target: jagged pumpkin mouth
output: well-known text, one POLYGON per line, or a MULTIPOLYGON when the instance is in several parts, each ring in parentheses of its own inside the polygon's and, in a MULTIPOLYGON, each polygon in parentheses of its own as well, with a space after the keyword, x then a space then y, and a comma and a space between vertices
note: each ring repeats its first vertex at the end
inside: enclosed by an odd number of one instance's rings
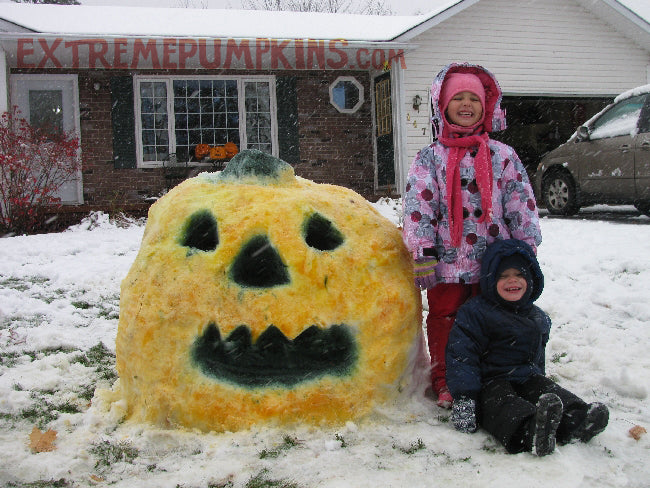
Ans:
POLYGON ((272 325, 262 332, 253 344, 250 327, 243 325, 238 326, 223 340, 216 324, 210 323, 195 341, 191 349, 192 360, 202 373, 211 378, 250 388, 258 388, 276 385, 290 387, 326 376, 344 377, 351 374, 357 362, 358 355, 356 342, 349 326, 341 323, 324 328, 312 325, 292 340, 288 338, 276 326, 272 325))

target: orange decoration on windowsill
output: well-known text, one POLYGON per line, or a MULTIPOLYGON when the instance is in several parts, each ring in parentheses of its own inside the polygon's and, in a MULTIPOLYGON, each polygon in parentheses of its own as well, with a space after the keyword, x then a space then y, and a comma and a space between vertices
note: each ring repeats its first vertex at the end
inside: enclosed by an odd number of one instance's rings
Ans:
POLYGON ((221 160, 234 157, 239 151, 237 145, 232 142, 229 142, 222 146, 211 146, 207 144, 198 144, 195 148, 195 156, 197 160, 201 160, 205 158, 208 158, 212 160, 221 160))
POLYGON ((227 158, 231 158, 236 155, 239 151, 237 145, 232 142, 227 142, 224 146, 226 153, 227 158))
POLYGON ((210 150, 210 146, 207 144, 198 144, 195 148, 195 157, 200 160, 209 155, 210 150))

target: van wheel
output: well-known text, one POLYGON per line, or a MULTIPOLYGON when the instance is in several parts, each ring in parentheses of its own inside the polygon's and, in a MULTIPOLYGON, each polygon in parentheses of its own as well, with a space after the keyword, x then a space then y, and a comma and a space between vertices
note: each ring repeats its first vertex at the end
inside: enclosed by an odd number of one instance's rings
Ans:
POLYGON ((575 215, 579 210, 579 205, 577 201, 575 184, 571 176, 565 173, 555 171, 544 177, 542 194, 543 200, 547 209, 551 214, 558 215, 575 215))
POLYGON ((635 202, 635 206, 639 212, 643 213, 645 215, 650 216, 650 201, 643 201, 639 202, 635 202))

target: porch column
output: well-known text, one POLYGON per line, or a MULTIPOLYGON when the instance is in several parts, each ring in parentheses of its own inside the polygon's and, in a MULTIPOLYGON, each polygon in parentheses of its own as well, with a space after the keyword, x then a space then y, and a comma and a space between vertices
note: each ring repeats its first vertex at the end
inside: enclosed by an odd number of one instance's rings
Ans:
POLYGON ((7 54, 0 46, 0 114, 8 111, 10 106, 9 103, 9 90, 8 86, 9 82, 9 74, 7 66, 7 54))
POLYGON ((395 178, 396 190, 400 195, 404 195, 406 180, 411 161, 408 160, 407 153, 406 139, 407 131, 404 120, 406 116, 404 110, 405 99, 404 88, 404 73, 399 62, 395 62, 391 67, 392 110, 393 122, 394 146, 395 168, 395 178))

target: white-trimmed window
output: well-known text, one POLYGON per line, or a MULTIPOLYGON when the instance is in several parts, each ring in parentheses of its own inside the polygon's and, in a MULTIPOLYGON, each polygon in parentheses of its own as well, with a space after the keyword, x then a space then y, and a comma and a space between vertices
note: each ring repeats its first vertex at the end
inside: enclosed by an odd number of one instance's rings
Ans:
POLYGON ((195 161, 194 150, 199 143, 217 147, 231 141, 240 149, 256 149, 278 156, 275 89, 274 76, 246 77, 166 76, 135 76, 135 86, 137 143, 139 165, 143 167, 159 166, 169 159, 169 154, 175 154, 178 162, 195 161))
POLYGON ((340 113, 354 113, 360 108, 364 101, 364 91, 363 87, 356 78, 349 76, 340 76, 329 86, 330 102, 340 113))

